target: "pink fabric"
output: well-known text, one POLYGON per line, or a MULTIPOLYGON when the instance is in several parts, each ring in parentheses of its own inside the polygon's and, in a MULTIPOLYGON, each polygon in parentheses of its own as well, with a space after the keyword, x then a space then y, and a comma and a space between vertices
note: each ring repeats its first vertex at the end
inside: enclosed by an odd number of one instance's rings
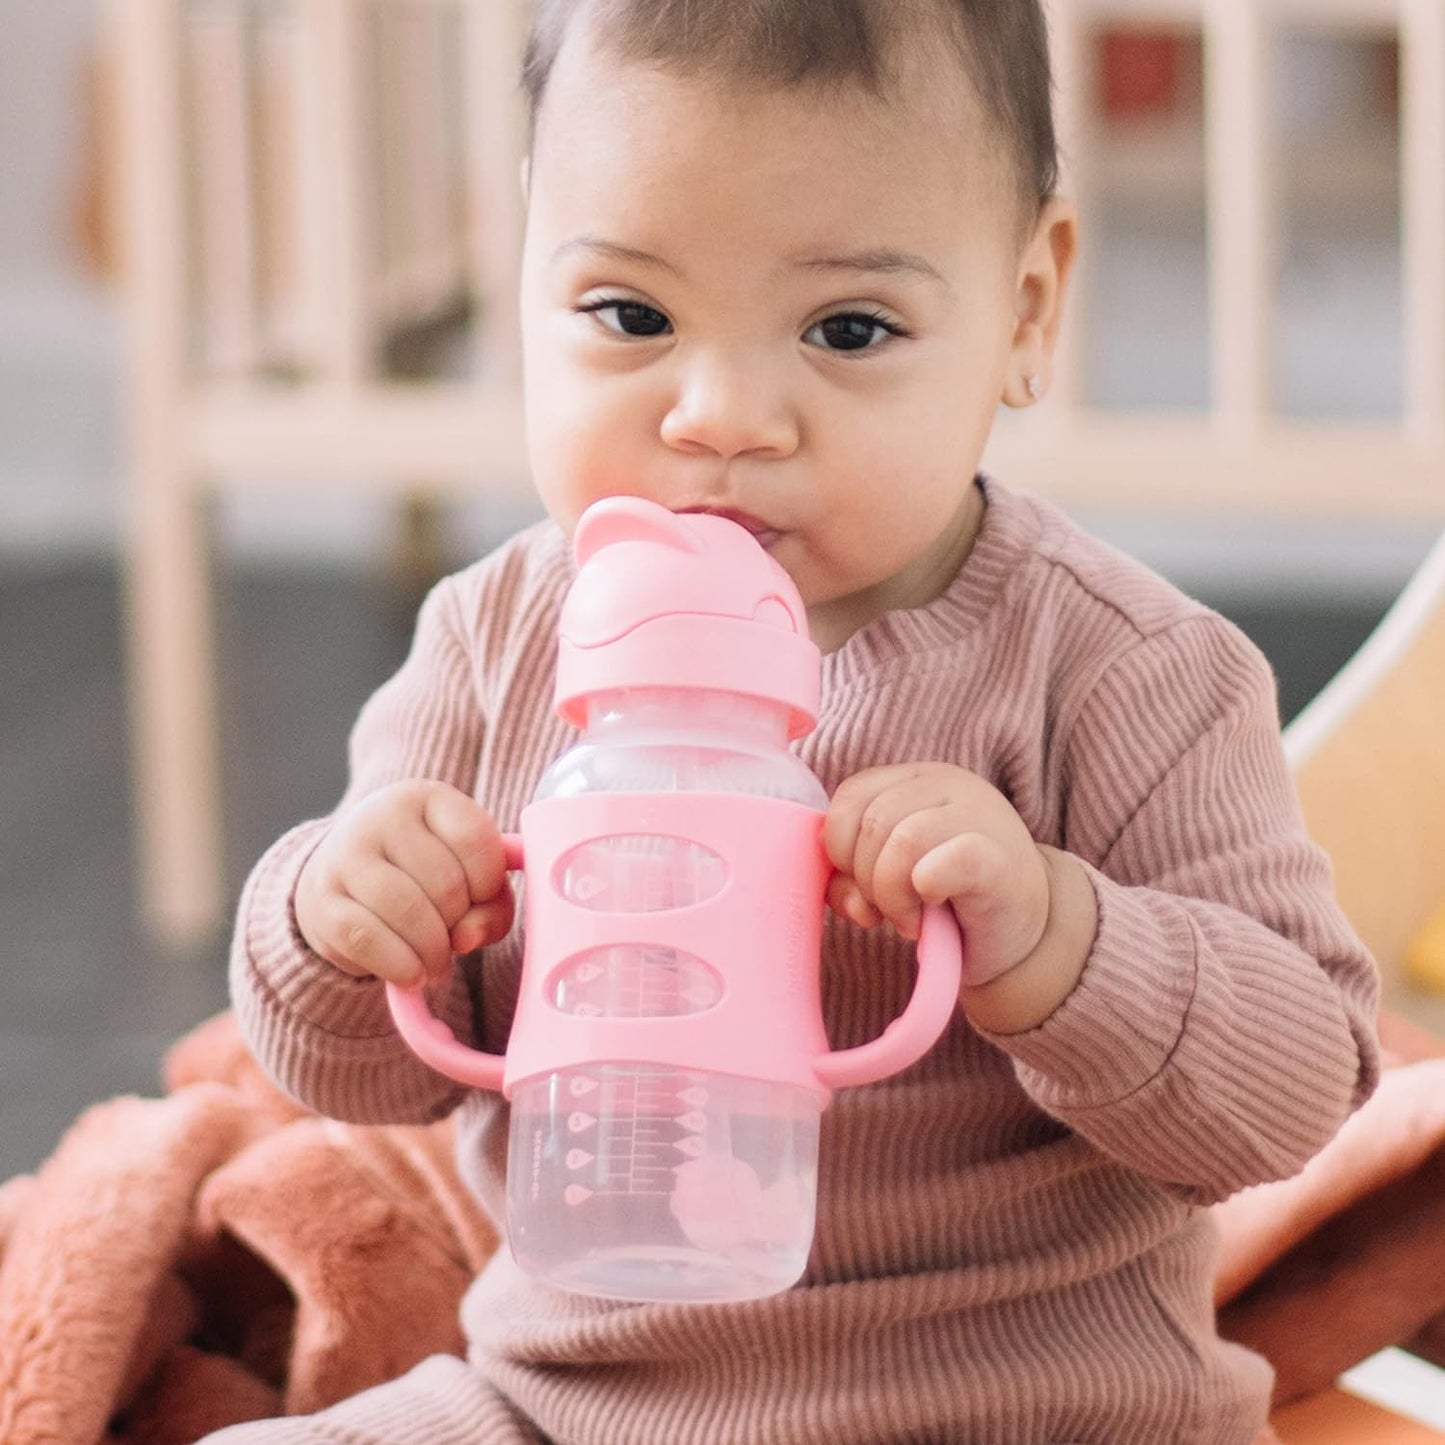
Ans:
MULTIPOLYGON (((986 1036, 958 1016, 924 1060, 892 1081, 839 1093, 824 1119, 816 1246, 802 1285, 777 1299, 721 1310, 616 1309, 539 1290, 499 1255, 469 1292, 463 1310, 472 1364, 522 1417, 555 1441, 726 1445, 772 1438, 866 1445, 913 1438, 1012 1440, 1129 1439, 1248 1445, 1264 1422, 1271 1372, 1257 1355, 1218 1339, 1212 1307, 1214 1228, 1205 1207, 1247 1186, 1297 1173, 1374 1087, 1375 971, 1332 901, 1328 863, 1307 839, 1279 742, 1273 680, 1257 651, 1228 623, 1082 533, 1047 505, 986 482, 987 512, 975 549, 951 586, 928 607, 881 617, 825 659, 821 724, 798 751, 830 789, 866 765, 946 759, 989 778, 1009 796, 1036 838, 1080 857, 1096 890, 1100 930, 1076 991, 1038 1028, 1012 1037, 986 1036)), ((439 777, 478 797, 510 831, 540 772, 571 736, 550 710, 558 606, 571 566, 561 534, 544 524, 437 588, 423 609, 409 661, 365 706, 353 734, 347 803, 394 779, 439 777)), ((494 1216, 501 1204, 506 1109, 427 1070, 396 1037, 380 987, 342 975, 303 948, 289 908, 297 873, 328 823, 302 823, 261 858, 243 895, 233 956, 233 992, 246 1037, 289 1093, 340 1119, 416 1123, 454 1113, 462 1174, 494 1216)), ((835 1049, 876 1038, 912 989, 912 950, 885 929, 866 934, 831 918, 824 933, 824 1014, 835 1049)), ((461 1037, 500 1052, 515 1009, 520 952, 515 937, 463 962, 435 1005, 461 1037)))
POLYGON ((1276 1368, 1275 1404, 1292 1402, 1326 1387, 1349 1367, 1388 1345, 1402 1345, 1445 1367, 1445 1075, 1445 1042, 1390 1014, 1380 1021, 1387 1068, 1381 1087, 1297 1178, 1249 1189, 1215 1209, 1223 1240, 1216 1285, 1221 1333, 1264 1354, 1276 1368))
POLYGON ((391 1379, 434 1352, 463 1350, 457 1307, 467 1285, 495 1247, 495 1235, 455 1174, 450 1124, 361 1130, 308 1116, 261 1078, 226 1014, 179 1042, 168 1061, 169 1096, 161 1099, 119 1098, 93 1107, 80 1118, 36 1176, 19 1178, 0 1188, 0 1440, 15 1445, 183 1445, 235 1422, 313 1411, 391 1379))
POLYGON ((1215 1283, 1215 1301, 1222 1306, 1236 1297, 1281 1255, 1304 1240, 1329 1219, 1365 1197, 1418 1170, 1445 1142, 1445 1057, 1385 1071, 1376 1094, 1343 1127, 1331 1144, 1291 1179, 1246 1189, 1215 1208, 1223 1242, 1215 1283))

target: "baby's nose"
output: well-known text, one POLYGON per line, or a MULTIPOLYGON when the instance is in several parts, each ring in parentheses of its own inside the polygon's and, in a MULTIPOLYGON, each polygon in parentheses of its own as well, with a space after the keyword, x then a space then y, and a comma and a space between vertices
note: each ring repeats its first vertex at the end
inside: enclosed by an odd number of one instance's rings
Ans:
POLYGON ((744 356, 697 358, 687 370, 661 426, 661 437, 669 446, 685 452, 712 453, 726 459, 747 454, 769 457, 789 456, 798 446, 799 426, 782 387, 760 365, 744 356))

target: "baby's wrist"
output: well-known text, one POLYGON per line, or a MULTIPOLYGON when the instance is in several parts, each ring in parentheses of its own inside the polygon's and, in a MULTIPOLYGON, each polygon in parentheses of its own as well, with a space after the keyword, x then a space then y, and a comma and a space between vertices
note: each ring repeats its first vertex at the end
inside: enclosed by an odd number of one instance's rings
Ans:
POLYGON ((1038 849, 1049 877, 1049 912, 1042 935, 1032 951, 1012 967, 984 983, 960 987, 960 1004, 974 1026, 996 1034, 1020 1033, 1041 1025, 1064 1001, 1078 984, 1092 948, 1097 927, 1097 905, 1092 884, 1086 872, 1071 854, 1042 844, 1038 849))

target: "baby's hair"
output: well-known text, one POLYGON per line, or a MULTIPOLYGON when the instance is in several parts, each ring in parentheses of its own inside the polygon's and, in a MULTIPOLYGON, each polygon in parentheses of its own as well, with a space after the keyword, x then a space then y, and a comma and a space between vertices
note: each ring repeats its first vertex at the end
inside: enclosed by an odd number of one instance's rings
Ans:
POLYGON ((666 65, 697 74, 735 77, 751 83, 790 86, 805 82, 854 82, 881 94, 887 85, 889 50, 905 27, 947 37, 985 110, 1010 148, 1017 183, 1030 219, 1053 194, 1059 178, 1047 33, 1041 0, 538 0, 521 76, 534 128, 551 71, 572 18, 584 8, 607 49, 626 61, 666 65))

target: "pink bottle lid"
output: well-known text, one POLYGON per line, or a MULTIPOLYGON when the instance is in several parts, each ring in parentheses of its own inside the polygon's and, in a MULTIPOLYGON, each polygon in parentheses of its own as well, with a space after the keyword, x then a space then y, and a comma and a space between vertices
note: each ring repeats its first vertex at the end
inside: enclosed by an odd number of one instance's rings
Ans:
POLYGON ((709 689, 765 699, 790 708, 789 737, 804 737, 816 725, 821 689, 821 654, 808 635, 805 606, 790 577, 745 528, 721 516, 676 512, 641 498, 618 496, 596 501, 579 519, 573 539, 578 572, 562 607, 555 697, 558 713, 573 726, 583 724, 589 696, 635 686, 709 689))

